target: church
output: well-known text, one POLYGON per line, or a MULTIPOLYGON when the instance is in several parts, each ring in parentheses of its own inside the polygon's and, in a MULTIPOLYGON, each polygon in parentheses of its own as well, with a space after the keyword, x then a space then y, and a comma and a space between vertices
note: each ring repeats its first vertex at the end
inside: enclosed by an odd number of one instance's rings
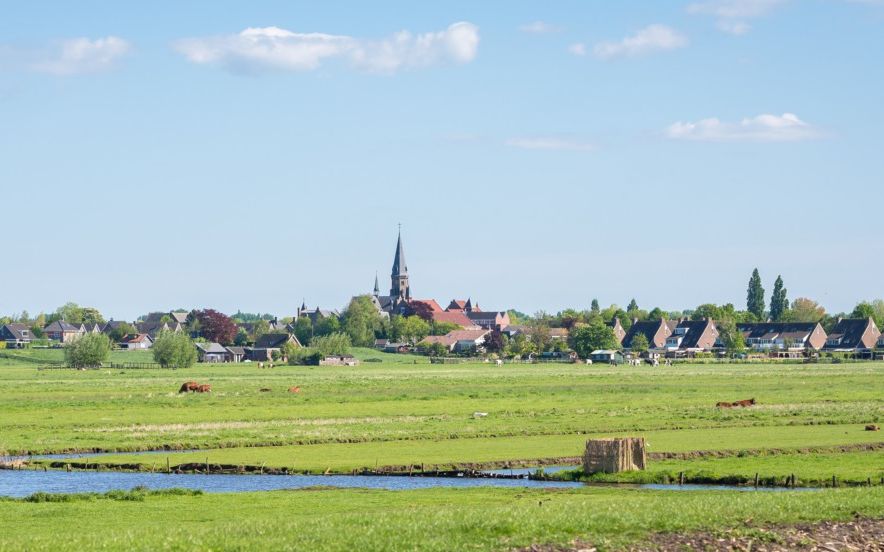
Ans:
POLYGON ((411 291, 408 272, 400 230, 397 241, 391 273, 391 286, 389 295, 380 295, 380 287, 377 275, 375 277, 372 299, 378 310, 386 316, 395 315, 408 315, 417 314, 428 320, 453 324, 465 329, 478 329, 501 330, 510 324, 509 314, 504 311, 484 311, 470 300, 452 300, 448 307, 444 309, 433 299, 414 299, 411 291))
POLYGON ((388 314, 405 314, 412 297, 410 287, 408 273, 400 231, 398 236, 391 273, 391 287, 389 295, 380 295, 379 281, 376 274, 373 292, 373 297, 379 310, 388 314))

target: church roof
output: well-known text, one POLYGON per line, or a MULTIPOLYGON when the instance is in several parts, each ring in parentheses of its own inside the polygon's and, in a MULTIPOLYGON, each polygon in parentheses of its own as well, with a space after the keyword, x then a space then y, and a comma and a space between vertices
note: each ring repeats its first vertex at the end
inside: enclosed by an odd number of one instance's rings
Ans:
POLYGON ((405 259, 403 245, 402 247, 401 232, 398 237, 392 270, 392 275, 407 274, 407 265, 405 259))

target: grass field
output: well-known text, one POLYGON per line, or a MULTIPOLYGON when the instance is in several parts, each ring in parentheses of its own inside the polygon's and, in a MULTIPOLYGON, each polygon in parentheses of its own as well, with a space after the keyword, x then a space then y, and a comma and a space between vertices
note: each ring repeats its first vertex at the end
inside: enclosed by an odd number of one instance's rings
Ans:
MULTIPOLYGON (((261 369, 254 365, 203 365, 185 370, 36 370, 37 365, 60 358, 61 351, 32 351, 30 360, 0 358, 0 454, 99 450, 122 453, 98 459, 105 464, 165 462, 166 455, 148 458, 125 453, 160 448, 209 450, 169 453, 170 463, 203 462, 275 466, 315 472, 409 465, 463 465, 579 456, 587 436, 643 435, 651 452, 723 451, 719 459, 708 455, 652 461, 646 474, 628 477, 652 479, 681 472, 725 478, 791 475, 810 484, 836 475, 840 481, 879 483, 884 473, 883 449, 859 451, 849 447, 884 442, 880 433, 863 431, 863 425, 884 420, 884 363, 809 365, 696 365, 621 367, 557 364, 496 366, 492 364, 431 365, 423 358, 358 351, 361 359, 381 359, 354 367, 278 367, 261 369), (212 384, 211 395, 179 395, 177 389, 186 379, 212 384), (759 404, 751 409, 719 410, 714 403, 755 397, 759 404)), ((784 521, 844 517, 854 510, 882 518, 882 488, 802 494, 778 493, 720 497, 720 493, 662 493, 617 489, 584 489, 550 493, 489 489, 390 492, 343 490, 191 496, 156 495, 137 500, 91 499, 67 508, 59 503, 2 502, 0 525, 11 524, 9 534, 0 530, 0 548, 21 549, 24 542, 51 549, 52 534, 71 526, 82 529, 72 544, 118 548, 169 548, 180 536, 183 548, 247 548, 256 541, 276 549, 325 544, 376 549, 394 534, 402 548, 505 548, 535 542, 565 542, 580 535, 611 544, 624 544, 653 531, 701 527, 707 511, 709 527, 735 526, 745 519, 784 521), (159 537, 151 537, 151 527, 173 512, 178 525, 159 537), (35 528, 29 537, 16 528, 27 522, 35 528), (240 523, 225 526, 227 516, 236 516, 240 523)), ((149 362, 149 355, 117 354, 115 362, 149 362)))

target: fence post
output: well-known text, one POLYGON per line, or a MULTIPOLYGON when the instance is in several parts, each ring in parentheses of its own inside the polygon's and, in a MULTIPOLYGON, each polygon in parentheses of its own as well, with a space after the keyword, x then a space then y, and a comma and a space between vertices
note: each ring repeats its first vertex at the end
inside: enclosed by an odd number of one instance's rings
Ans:
POLYGON ((837 486, 836 477, 833 473, 832 478, 832 487, 834 488, 837 486))
POLYGON ((167 456, 166 460, 167 468, 167 473, 171 473, 170 462, 170 460, 168 456, 167 456))
POLYGON ((754 486, 757 487, 758 487, 759 483, 759 475, 756 471, 754 478, 754 486))

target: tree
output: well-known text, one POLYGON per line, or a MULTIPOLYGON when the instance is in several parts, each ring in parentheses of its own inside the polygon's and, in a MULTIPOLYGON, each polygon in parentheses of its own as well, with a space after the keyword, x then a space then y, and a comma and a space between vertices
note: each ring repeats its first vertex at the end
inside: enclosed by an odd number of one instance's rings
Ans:
POLYGON ((406 316, 417 316, 428 322, 432 320, 433 316, 432 315, 433 311, 431 306, 425 302, 421 301, 411 301, 406 304, 405 313, 406 316))
POLYGON ((342 316, 343 320, 341 325, 343 332, 350 336, 353 345, 359 347, 367 347, 372 346, 376 337, 375 332, 382 327, 382 319, 370 296, 362 295, 353 298, 342 316))
POLYGON ((68 366, 75 368, 97 367, 109 357, 111 346, 110 338, 103 334, 90 333, 80 337, 65 345, 65 360, 68 366))
POLYGON ((579 326, 572 334, 573 347, 580 357, 587 358, 594 350, 603 349, 619 349, 619 345, 614 334, 613 329, 601 321, 597 321, 587 325, 579 326))
POLYGON ((865 319, 874 318, 875 314, 874 307, 868 302, 864 301, 857 304, 854 309, 850 315, 850 318, 865 319))
POLYGON ((78 324, 82 322, 82 309, 75 303, 69 302, 64 305, 56 309, 54 319, 51 321, 59 320, 63 320, 73 324, 78 324))
POLYGON ((430 334, 430 324, 418 316, 408 316, 410 317, 405 317, 402 329, 402 336, 406 338, 410 343, 418 343, 430 334))
POLYGON ((350 336, 344 333, 338 332, 331 335, 314 337, 310 348, 322 357, 331 356, 337 356, 349 354, 351 345, 350 336))
POLYGON ((639 308, 635 299, 633 297, 627 307, 627 313, 631 313, 639 310, 639 308))
POLYGON ((453 331, 461 329, 461 327, 457 324, 449 322, 432 322, 431 325, 431 331, 430 335, 438 336, 447 334, 453 331))
POLYGON ((637 332, 633 338, 631 344, 631 351, 636 354, 641 354, 647 352, 649 349, 650 345, 648 340, 644 333, 637 332))
POLYGON ((267 320, 262 319, 258 319, 253 322, 251 339, 255 341, 263 335, 270 332, 270 326, 267 320))
POLYGON ((594 298, 593 297, 591 304, 591 312, 594 313, 598 314, 600 311, 600 307, 598 299, 594 298))
POLYGON ((801 297, 794 300, 790 309, 784 314, 789 321, 800 322, 819 322, 825 317, 826 313, 825 309, 816 302, 808 298, 801 297))
POLYGON ((123 322, 112 329, 109 333, 109 337, 114 343, 118 343, 127 335, 133 334, 137 334, 138 332, 137 328, 128 323, 123 322))
POLYGON ((784 287, 784 283, 780 274, 778 276, 775 282, 770 302, 770 316, 773 321, 781 321, 789 308, 789 302, 787 298, 787 291, 784 287))
POLYGON ((152 348, 153 356, 155 361, 165 368, 187 368, 193 365, 197 359, 197 352, 194 343, 186 333, 164 330, 159 333, 152 348))
POLYGON ((662 318, 669 318, 668 313, 667 313, 658 307, 656 307, 648 313, 648 320, 659 320, 662 318))
POLYGON ((222 313, 213 309, 195 310, 195 317, 199 324, 199 335, 207 340, 225 345, 232 345, 238 332, 238 328, 231 318, 222 313))
POLYGON ((550 329, 548 324, 542 315, 540 316, 535 315, 535 317, 529 321, 527 330, 528 338, 531 342, 536 352, 541 352, 546 351, 551 339, 550 334, 550 329))
POLYGON ((742 353, 745 349, 745 343, 743 335, 737 328, 734 319, 725 319, 720 321, 717 325, 719 333, 719 338, 726 351, 731 354, 742 353))
POLYGON ((757 320, 764 320, 764 310, 765 306, 764 293, 759 272, 757 268, 755 268, 750 278, 747 291, 747 310, 755 316, 757 320))
POLYGON ((313 325, 309 318, 305 316, 300 316, 294 324, 294 333, 299 342, 308 347, 314 334, 313 331, 313 325))
POLYGON ((506 335, 499 331, 495 330, 485 336, 484 345, 485 350, 489 353, 501 353, 506 349, 508 340, 506 335))

